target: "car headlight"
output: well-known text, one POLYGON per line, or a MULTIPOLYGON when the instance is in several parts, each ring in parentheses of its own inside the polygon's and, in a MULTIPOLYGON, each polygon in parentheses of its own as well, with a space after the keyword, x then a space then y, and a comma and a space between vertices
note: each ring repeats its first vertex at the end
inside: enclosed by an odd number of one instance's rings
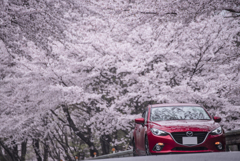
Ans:
POLYGON ((154 128, 152 128, 151 131, 154 135, 164 136, 168 135, 168 133, 164 131, 154 128))
POLYGON ((218 135, 222 133, 222 129, 223 128, 219 127, 218 128, 210 132, 211 135, 218 135))

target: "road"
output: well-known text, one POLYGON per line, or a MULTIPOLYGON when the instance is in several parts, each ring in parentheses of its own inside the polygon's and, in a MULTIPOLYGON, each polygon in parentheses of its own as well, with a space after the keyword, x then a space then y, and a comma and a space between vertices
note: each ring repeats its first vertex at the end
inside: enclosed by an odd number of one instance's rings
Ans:
POLYGON ((240 161, 240 152, 219 152, 217 153, 203 153, 185 154, 172 154, 162 155, 144 156, 133 157, 115 158, 103 159, 99 159, 99 161, 240 161))

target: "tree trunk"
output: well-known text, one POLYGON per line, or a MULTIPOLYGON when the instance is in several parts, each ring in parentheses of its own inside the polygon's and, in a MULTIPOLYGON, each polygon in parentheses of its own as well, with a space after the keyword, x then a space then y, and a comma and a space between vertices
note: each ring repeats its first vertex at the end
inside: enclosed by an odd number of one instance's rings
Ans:
POLYGON ((20 159, 18 153, 18 145, 15 144, 15 142, 12 144, 14 144, 13 149, 13 155, 15 159, 15 160, 19 160, 20 159))
POLYGON ((73 121, 71 117, 67 106, 66 105, 62 105, 63 113, 64 111, 65 115, 67 118, 70 128, 72 128, 72 129, 76 134, 79 137, 87 144, 90 149, 89 152, 90 150, 90 154, 93 158, 94 156, 94 152, 96 152, 98 156, 98 153, 99 155, 98 151, 93 143, 94 142, 91 142, 89 137, 85 137, 83 133, 80 132, 73 121))
POLYGON ((2 147, 0 145, 0 161, 8 161, 8 159, 7 159, 5 154, 2 153, 2 147))
POLYGON ((27 148, 27 140, 23 142, 22 141, 21 148, 21 159, 19 160, 24 161, 25 161, 26 154, 27 148))
POLYGON ((111 137, 108 135, 103 135, 100 137, 100 141, 102 150, 102 155, 107 154, 111 153, 110 152, 110 147, 111 137))
POLYGON ((48 157, 49 149, 48 141, 45 141, 44 148, 44 160, 42 161, 48 161, 48 157))
POLYGON ((3 147, 9 158, 9 161, 11 160, 12 161, 19 161, 20 159, 18 155, 18 150, 17 145, 15 145, 14 141, 13 144, 14 144, 13 148, 10 148, 7 146, 1 141, 0 140, 0 145, 3 147))
POLYGON ((34 150, 37 157, 37 161, 42 161, 42 160, 40 152, 39 143, 39 139, 33 139, 32 145, 33 145, 34 150))

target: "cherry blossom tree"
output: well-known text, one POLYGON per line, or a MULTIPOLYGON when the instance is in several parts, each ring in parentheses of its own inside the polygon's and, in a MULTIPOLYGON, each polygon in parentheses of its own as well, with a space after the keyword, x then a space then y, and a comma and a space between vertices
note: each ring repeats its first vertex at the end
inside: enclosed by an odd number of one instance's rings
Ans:
POLYGON ((232 122, 238 120, 238 112, 235 117, 230 116, 234 105, 239 105, 239 44, 240 29, 239 24, 239 1, 217 0, 189 1, 176 0, 149 1, 143 0, 108 0, 104 1, 90 0, 60 0, 48 0, 44 1, 34 0, 7 0, 1 1, 0 28, 0 62, 0 108, 1 112, 0 119, 2 123, 0 130, 0 146, 5 149, 7 155, 1 154, 5 158, 9 157, 13 160, 24 160, 26 152, 32 147, 38 161, 47 159, 49 155, 53 159, 64 158, 71 161, 80 152, 90 151, 86 156, 93 156, 96 151, 98 155, 109 153, 110 147, 115 147, 118 151, 127 148, 128 137, 133 125, 133 119, 140 114, 147 104, 153 103, 191 102, 204 105, 213 114, 221 115, 223 119, 229 121, 223 125, 228 130, 240 128, 232 122), (20 148, 22 154, 16 152, 20 148), (75 141, 80 147, 74 144, 75 141))

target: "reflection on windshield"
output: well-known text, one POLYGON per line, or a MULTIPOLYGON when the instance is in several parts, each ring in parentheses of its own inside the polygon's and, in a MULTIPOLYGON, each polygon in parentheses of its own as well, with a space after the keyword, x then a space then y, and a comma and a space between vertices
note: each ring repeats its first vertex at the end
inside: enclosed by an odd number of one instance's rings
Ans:
POLYGON ((151 121, 155 121, 172 120, 201 120, 210 119, 209 115, 206 112, 202 107, 157 107, 151 109, 151 121))

